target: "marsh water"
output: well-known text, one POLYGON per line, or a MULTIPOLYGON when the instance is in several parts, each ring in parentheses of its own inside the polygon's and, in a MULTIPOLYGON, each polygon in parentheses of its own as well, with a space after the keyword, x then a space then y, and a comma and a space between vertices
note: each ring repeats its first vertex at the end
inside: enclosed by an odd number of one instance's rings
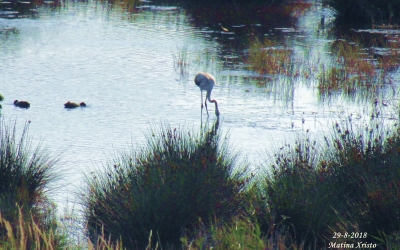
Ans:
MULTIPOLYGON (((325 16, 325 24, 333 20, 333 11, 316 4, 300 15, 296 27, 276 27, 264 36, 280 36, 294 51, 294 56, 304 59, 302 67, 309 68, 313 77, 287 77, 276 75, 260 75, 248 69, 246 61, 240 59, 246 50, 229 49, 229 44, 239 39, 234 30, 241 28, 240 23, 228 28, 230 32, 223 32, 218 26, 196 27, 183 9, 176 7, 147 5, 134 12, 128 12, 119 7, 93 2, 71 2, 58 9, 44 5, 38 8, 38 14, 33 18, 0 18, 0 92, 5 98, 2 102, 2 116, 7 121, 15 121, 20 129, 29 120, 29 131, 34 143, 41 142, 43 146, 56 155, 61 153, 65 184, 59 191, 63 194, 55 197, 61 203, 74 198, 73 190, 80 185, 84 174, 93 171, 106 162, 115 151, 123 150, 132 145, 139 147, 143 146, 152 126, 157 128, 161 123, 174 127, 189 128, 195 131, 202 125, 215 122, 214 107, 209 104, 209 118, 204 109, 201 115, 200 100, 200 91, 193 81, 195 74, 201 71, 209 72, 215 76, 218 85, 212 90, 212 98, 218 101, 220 112, 220 130, 229 134, 231 144, 257 167, 258 161, 280 146, 293 142, 297 135, 306 132, 317 134, 329 128, 332 122, 352 115, 355 120, 366 121, 372 108, 371 101, 362 95, 350 97, 339 94, 324 98, 318 95, 315 85, 320 67, 317 62, 330 58, 326 46, 331 42, 321 25, 321 16, 325 16), (63 104, 68 101, 86 102, 87 108, 65 109, 63 104), (32 104, 29 109, 16 108, 13 104, 14 99, 27 100, 32 104)), ((390 86, 379 94, 380 99, 395 100, 397 87, 390 86)), ((393 112, 390 105, 382 108, 389 119, 393 112)), ((398 77, 395 71, 390 78, 396 83, 398 77)))

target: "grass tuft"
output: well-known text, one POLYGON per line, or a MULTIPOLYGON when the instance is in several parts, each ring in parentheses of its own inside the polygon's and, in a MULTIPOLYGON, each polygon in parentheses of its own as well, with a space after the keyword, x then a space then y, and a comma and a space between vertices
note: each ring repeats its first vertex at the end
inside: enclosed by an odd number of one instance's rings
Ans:
MULTIPOLYGON (((259 194, 258 205, 255 203, 257 217, 263 232, 270 236, 283 228, 290 233, 290 238, 296 240, 296 244, 316 248, 327 247, 330 242, 334 241, 338 243, 345 241, 349 244, 362 240, 381 246, 386 245, 384 235, 392 235, 400 229, 399 209, 400 199, 400 186, 398 181, 400 177, 400 139, 398 126, 392 133, 385 133, 383 128, 377 123, 372 126, 363 130, 356 130, 349 124, 334 124, 334 134, 325 137, 324 141, 313 140, 308 136, 296 141, 294 147, 288 145, 280 149, 274 156, 274 162, 271 166, 271 171, 264 173, 258 184, 259 194), (367 232, 354 238, 333 239, 334 232, 367 232)), ((392 244, 394 238, 387 237, 392 244)))
POLYGON ((127 152, 115 157, 105 167, 106 171, 86 178, 87 196, 83 197, 83 203, 91 240, 96 242, 96 237, 104 232, 104 235, 116 241, 120 240, 131 249, 137 248, 142 249, 147 247, 150 241, 153 248, 157 244, 161 247, 180 246, 180 237, 184 231, 191 233, 200 220, 208 224, 213 215, 224 220, 237 213, 245 202, 240 198, 248 181, 245 177, 245 169, 236 170, 237 155, 229 151, 225 140, 221 142, 221 135, 217 132, 218 126, 218 121, 212 128, 204 130, 197 134, 183 129, 178 129, 163 125, 153 130, 147 138, 147 146, 137 152, 127 152))
MULTIPOLYGON (((58 174, 54 167, 58 159, 52 156, 39 146, 31 150, 30 136, 28 138, 28 123, 24 126, 20 139, 17 139, 16 125, 7 125, 2 119, 0 122, 0 209, 2 216, 8 220, 15 230, 19 223, 18 207, 22 207, 23 218, 27 218, 32 214, 33 218, 42 226, 46 226, 50 227, 54 226, 52 216, 54 206, 51 201, 47 198, 47 194, 51 189, 50 184, 58 179, 58 174)), ((0 230, 0 238, 6 234, 5 230, 0 230)))

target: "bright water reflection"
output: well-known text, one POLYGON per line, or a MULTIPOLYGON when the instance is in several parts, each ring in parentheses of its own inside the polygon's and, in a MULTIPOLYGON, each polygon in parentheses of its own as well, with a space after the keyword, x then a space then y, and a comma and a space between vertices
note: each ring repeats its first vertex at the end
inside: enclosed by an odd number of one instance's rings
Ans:
MULTIPOLYGON (((76 187, 82 179, 82 172, 88 172, 105 162, 112 152, 127 147, 131 141, 136 145, 143 145, 151 124, 168 123, 172 126, 193 127, 196 131, 200 124, 200 92, 192 80, 198 71, 208 71, 216 77, 218 85, 212 92, 212 97, 218 100, 221 114, 221 129, 229 132, 232 143, 253 161, 259 159, 259 154, 272 147, 280 146, 285 142, 291 142, 298 132, 309 129, 313 132, 328 128, 327 124, 340 112, 359 114, 358 119, 368 119, 369 105, 350 105, 340 100, 333 100, 327 105, 319 100, 312 82, 304 84, 304 79, 290 79, 283 85, 276 85, 277 79, 272 77, 263 87, 257 87, 258 76, 245 70, 244 65, 234 66, 226 62, 237 55, 226 54, 221 56, 218 41, 206 32, 201 32, 189 24, 184 12, 173 8, 141 11, 135 14, 123 14, 117 10, 111 10, 92 3, 72 3, 58 12, 42 11, 39 19, 0 19, 0 29, 13 28, 17 33, 0 33, 0 91, 4 96, 2 113, 5 120, 16 120, 20 126, 27 120, 31 121, 30 130, 36 141, 41 141, 53 152, 62 152, 68 175, 67 181, 76 187), (62 107, 67 100, 78 102, 85 101, 88 107, 67 110, 62 107), (31 101, 31 109, 24 110, 13 106, 14 99, 31 101), (177 53, 186 58, 189 64, 180 67, 176 65, 177 53)), ((318 15, 300 21, 301 32, 291 36, 301 54, 305 43, 318 45, 312 51, 310 58, 317 57, 328 40, 314 37, 318 15)), ((73 187, 69 186, 62 189, 66 194, 57 199, 64 200, 73 187)), ((213 105, 210 105, 210 124, 215 120, 213 105)))

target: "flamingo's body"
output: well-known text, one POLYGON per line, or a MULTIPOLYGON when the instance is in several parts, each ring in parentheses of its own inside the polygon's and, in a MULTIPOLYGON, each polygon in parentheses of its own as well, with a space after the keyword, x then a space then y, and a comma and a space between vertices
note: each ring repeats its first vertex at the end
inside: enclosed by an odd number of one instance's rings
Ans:
POLYGON ((204 103, 208 114, 207 103, 207 99, 209 100, 208 101, 215 104, 215 113, 218 117, 220 113, 219 114, 218 105, 216 100, 211 100, 211 92, 213 88, 216 83, 215 79, 211 74, 207 73, 201 73, 203 72, 196 74, 194 81, 196 85, 200 88, 201 92, 201 108, 203 108, 203 91, 207 91, 206 98, 206 99, 204 103))

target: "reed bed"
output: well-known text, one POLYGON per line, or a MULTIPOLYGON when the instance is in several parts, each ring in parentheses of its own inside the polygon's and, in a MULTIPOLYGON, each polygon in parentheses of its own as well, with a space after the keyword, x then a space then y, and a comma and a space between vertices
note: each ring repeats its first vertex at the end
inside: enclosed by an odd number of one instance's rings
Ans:
MULTIPOLYGON (((161 171, 157 169, 158 164, 165 155, 155 155, 153 150, 143 151, 140 155, 147 155, 139 163, 138 167, 151 160, 154 170, 158 177, 152 180, 141 177, 142 191, 149 197, 156 197, 163 205, 163 209, 154 209, 160 206, 157 202, 146 200, 146 212, 140 212, 140 196, 120 195, 126 192, 126 184, 132 186, 133 182, 119 181, 125 185, 114 200, 107 199, 112 192, 103 190, 104 205, 96 198, 95 206, 104 207, 115 221, 125 215, 121 211, 130 214, 135 214, 136 221, 130 219, 130 223, 123 228, 113 227, 113 231, 102 227, 104 238, 114 238, 114 242, 123 242, 127 249, 136 249, 138 243, 132 239, 142 239, 142 248, 147 247, 173 249, 180 246, 186 249, 229 249, 233 248, 256 249, 322 249, 343 244, 367 244, 381 248, 389 246, 399 247, 399 240, 397 233, 400 229, 399 212, 400 196, 400 187, 398 180, 400 176, 399 153, 400 144, 399 129, 396 124, 394 128, 382 127, 378 121, 359 131, 349 123, 334 124, 333 132, 321 141, 314 140, 308 135, 304 138, 300 138, 293 146, 287 145, 281 148, 273 157, 274 164, 266 166, 269 170, 259 172, 254 180, 243 178, 234 185, 237 191, 227 192, 232 194, 225 204, 217 201, 214 191, 208 188, 205 193, 212 197, 206 198, 197 192, 196 201, 190 199, 193 195, 188 186, 183 187, 184 179, 189 177, 186 172, 181 178, 176 174, 170 175, 175 182, 179 182, 180 195, 168 179, 166 173, 184 168, 175 157, 165 159, 176 159, 170 168, 163 167, 161 171), (158 218, 164 219, 170 230, 174 229, 177 233, 171 238, 171 234, 165 234, 160 229, 163 224, 158 218), (123 204, 129 196, 136 209, 115 207, 115 203, 123 204), (135 225, 146 226, 136 235, 116 237, 139 228, 135 225), (356 238, 335 238, 335 233, 354 233, 356 238), (188 210, 196 215, 183 222, 182 215, 188 215, 188 210), (207 205, 211 212, 204 214, 202 203, 207 205), (173 204, 166 199, 170 194, 173 198, 173 204), (163 186, 163 196, 156 191, 163 186), (226 210, 227 205, 236 211, 226 210), (153 216, 145 215, 150 210, 153 216), (142 218, 151 218, 145 223, 142 218), (194 203, 195 207, 185 202, 194 203), (149 186, 146 192, 144 186, 149 186), (114 213, 120 213, 119 217, 114 213)), ((174 138, 184 136, 168 127, 164 127, 157 133, 164 142, 150 138, 152 147, 157 146, 159 152, 182 152, 182 149, 171 151, 171 143, 181 141, 174 138)), ((107 214, 107 221, 103 222, 104 213, 91 228, 96 229, 103 225, 113 225, 107 214)), ((196 184, 194 175, 190 175, 192 180, 190 189, 205 190, 196 184)), ((109 180, 108 189, 119 190, 115 183, 109 180)), ((150 168, 143 168, 149 171, 142 172, 142 176, 152 176, 150 168)), ((118 167, 111 165, 107 169, 121 172, 118 167)), ((196 164, 191 161, 191 171, 198 169, 196 164)), ((88 183, 93 190, 94 179, 90 179, 88 183)), ((198 138, 199 146, 206 142, 198 138)), ((98 193, 91 193, 90 197, 98 197, 98 193)), ((210 180, 208 186, 216 187, 210 180)), ((117 221, 121 222, 129 219, 126 217, 117 221)), ((130 168, 135 165, 132 157, 130 168)), ((216 136, 206 134, 205 138, 216 136)), ((94 229, 94 234, 102 232, 94 229)), ((203 164, 202 171, 207 171, 203 164)), ((191 145, 187 141, 183 145, 191 145)))

